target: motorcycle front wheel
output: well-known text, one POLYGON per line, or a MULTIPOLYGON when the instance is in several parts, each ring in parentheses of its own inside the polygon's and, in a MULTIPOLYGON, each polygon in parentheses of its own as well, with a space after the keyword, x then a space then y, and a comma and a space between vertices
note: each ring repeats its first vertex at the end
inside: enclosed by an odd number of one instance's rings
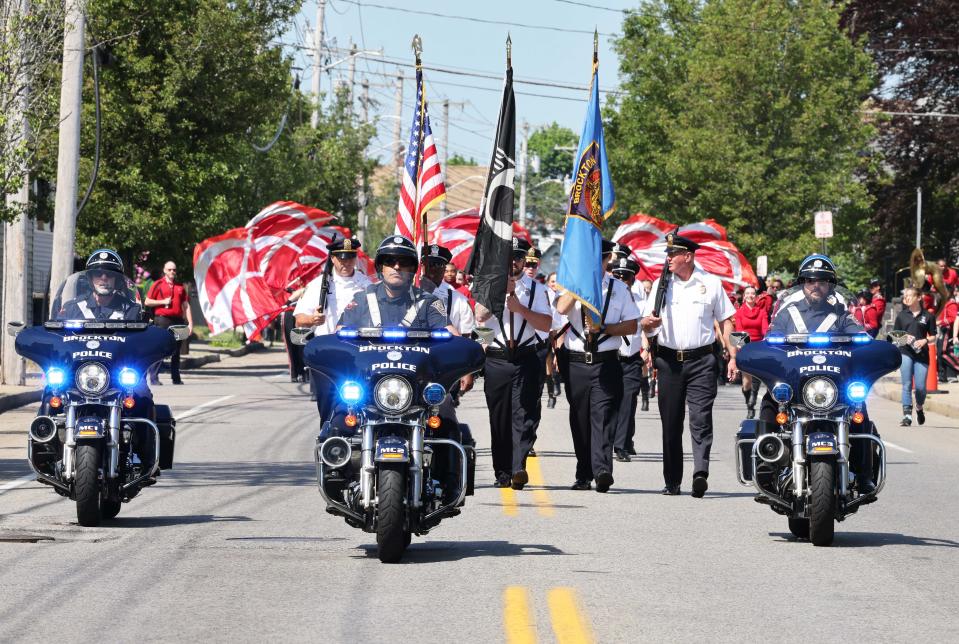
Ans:
POLYGON ((405 483, 403 470, 383 467, 378 470, 377 493, 377 526, 376 530, 378 551, 378 557, 382 563, 395 563, 400 560, 407 545, 405 525, 405 483))
POLYGON ((74 488, 78 523, 82 526, 89 527, 99 526, 101 519, 99 470, 100 468, 100 452, 97 445, 89 444, 81 444, 76 447, 75 458, 74 488))
POLYGON ((809 539, 816 546, 827 546, 833 544, 835 525, 836 490, 836 462, 832 459, 817 459, 810 462, 810 493, 807 511, 809 518, 809 539))

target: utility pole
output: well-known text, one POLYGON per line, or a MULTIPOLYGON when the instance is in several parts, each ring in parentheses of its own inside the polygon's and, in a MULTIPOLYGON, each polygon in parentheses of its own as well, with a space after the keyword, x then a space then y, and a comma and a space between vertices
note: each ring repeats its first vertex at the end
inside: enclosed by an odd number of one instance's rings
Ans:
POLYGON ((349 90, 348 99, 350 107, 350 115, 352 119, 354 113, 353 104, 355 93, 355 71, 357 56, 357 48, 355 43, 351 46, 349 67, 348 84, 349 90))
POLYGON ((66 10, 60 107, 57 175, 50 288, 54 289, 73 272, 75 242, 81 112, 85 25, 82 0, 68 0, 66 10))
MULTIPOLYGON (((449 99, 443 99, 442 104, 443 136, 443 147, 441 161, 441 170, 445 172, 448 166, 449 138, 449 111, 450 103, 449 99)), ((440 201, 440 218, 445 217, 448 213, 448 198, 440 201)))
POLYGON ((526 203, 527 181, 527 151, 529 126, 528 122, 524 120, 522 126, 523 137, 521 141, 519 165, 520 171, 520 194, 519 199, 520 225, 525 227, 526 223, 526 203))
MULTIPOLYGON (((358 202, 359 206, 357 219, 358 229, 358 239, 361 245, 365 243, 365 237, 367 222, 366 210, 367 192, 367 188, 365 178, 361 176, 358 197, 358 202)), ((362 83, 361 110, 362 123, 365 125, 368 121, 369 117, 369 83, 368 79, 364 79, 362 83)))
POLYGON ((311 127, 315 129, 319 123, 320 103, 321 99, 320 92, 320 83, 322 71, 322 53, 324 14, 325 12, 326 0, 318 0, 316 24, 314 30, 313 65, 312 86, 312 92, 314 100, 314 105, 311 120, 311 127))
POLYGON ((921 238, 922 216, 921 212, 922 210, 922 187, 917 187, 917 200, 916 223, 916 243, 915 248, 921 248, 921 238))
MULTIPOLYGON (((29 199, 29 174, 25 172, 20 189, 16 194, 7 195, 6 204, 20 208, 21 214, 15 221, 4 224, 3 267, 3 288, 2 315, 4 322, 17 321, 27 323, 28 286, 30 282, 30 267, 27 262, 27 220, 26 209, 29 199)), ((16 137, 21 141, 26 141, 30 134, 25 112, 28 104, 30 89, 26 65, 29 43, 23 39, 17 67, 20 77, 15 83, 24 85, 19 97, 10 107, 10 125, 17 130, 16 137)), ((25 385, 25 361, 15 352, 15 338, 6 334, 5 329, 0 329, 3 334, 0 362, 2 366, 2 382, 11 385, 25 385)), ((20 0, 18 10, 21 16, 29 15, 30 0, 20 0)))
POLYGON ((394 147, 394 163, 396 170, 396 178, 401 181, 401 169, 404 162, 402 145, 400 145, 402 133, 401 125, 403 101, 403 76, 402 72, 398 72, 396 79, 396 93, 395 110, 394 135, 393 139, 394 147))

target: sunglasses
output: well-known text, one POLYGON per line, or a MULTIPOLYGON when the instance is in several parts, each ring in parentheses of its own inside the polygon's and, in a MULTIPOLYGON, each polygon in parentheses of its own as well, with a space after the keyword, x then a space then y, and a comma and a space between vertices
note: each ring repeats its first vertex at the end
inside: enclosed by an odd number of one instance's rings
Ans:
POLYGON ((408 257, 398 256, 385 256, 380 261, 381 264, 386 266, 393 267, 399 266, 401 268, 415 268, 417 264, 416 260, 408 257))
POLYGON ((527 267, 537 267, 539 266, 539 262, 537 261, 526 261, 524 265, 527 267))
POLYGON ((688 253, 691 251, 683 250, 673 250, 671 251, 667 251, 667 256, 672 257, 688 253))
POLYGON ((90 271, 89 273, 91 277, 95 279, 105 277, 109 277, 111 276, 110 272, 106 271, 90 271))

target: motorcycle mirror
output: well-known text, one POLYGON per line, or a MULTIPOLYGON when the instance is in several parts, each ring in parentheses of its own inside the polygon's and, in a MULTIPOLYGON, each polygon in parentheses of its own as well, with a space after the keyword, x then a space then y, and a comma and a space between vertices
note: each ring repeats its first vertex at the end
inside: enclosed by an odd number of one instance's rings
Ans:
POLYGON ((748 333, 744 332, 733 332, 730 334, 730 338, 733 344, 737 349, 749 343, 750 339, 748 333))
POLYGON ((9 336, 15 337, 22 331, 25 326, 23 322, 19 321, 11 321, 7 323, 7 332, 9 336))
POLYGON ((190 337, 190 333, 188 325, 173 325, 168 328, 178 342, 185 340, 190 337))
POLYGON ((492 342, 495 335, 495 331, 489 327, 481 326, 476 326, 474 331, 480 344, 484 346, 489 346, 492 342))
POLYGON ((305 346, 313 335, 313 329, 308 327, 296 327, 290 331, 290 342, 295 345, 300 346, 305 346))

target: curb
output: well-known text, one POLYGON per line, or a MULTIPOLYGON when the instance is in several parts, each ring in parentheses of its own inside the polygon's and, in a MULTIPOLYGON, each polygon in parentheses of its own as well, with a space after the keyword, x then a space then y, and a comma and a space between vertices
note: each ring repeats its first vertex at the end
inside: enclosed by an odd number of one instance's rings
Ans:
MULTIPOLYGON (((930 411, 950 418, 959 419, 959 405, 947 399, 954 397, 951 395, 934 395, 928 395, 923 406, 925 411, 930 411)), ((895 402, 901 402, 901 387, 899 381, 884 378, 875 383, 874 390, 882 397, 895 402)))

